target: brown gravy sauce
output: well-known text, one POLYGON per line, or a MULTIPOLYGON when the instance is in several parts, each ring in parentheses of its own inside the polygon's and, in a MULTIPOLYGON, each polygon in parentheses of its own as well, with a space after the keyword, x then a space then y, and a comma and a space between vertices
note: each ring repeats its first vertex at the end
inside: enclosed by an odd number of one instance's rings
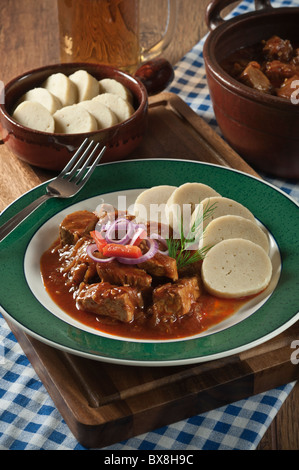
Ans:
POLYGON ((41 256, 41 272, 46 291, 55 303, 72 318, 85 325, 108 334, 137 339, 165 340, 188 337, 198 334, 219 323, 234 314, 253 297, 238 299, 221 299, 204 292, 197 301, 193 303, 190 312, 173 322, 165 322, 155 323, 152 316, 148 314, 146 310, 136 311, 135 317, 133 321, 129 323, 125 323, 103 316, 99 316, 85 311, 79 310, 76 306, 75 295, 75 291, 67 286, 63 275, 60 270, 61 264, 57 247, 59 242, 57 241, 41 256))

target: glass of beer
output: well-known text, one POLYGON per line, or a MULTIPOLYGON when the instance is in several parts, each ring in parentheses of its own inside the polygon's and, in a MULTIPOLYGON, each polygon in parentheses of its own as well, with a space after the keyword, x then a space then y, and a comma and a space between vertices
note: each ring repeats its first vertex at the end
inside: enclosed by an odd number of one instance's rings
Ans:
POLYGON ((57 0, 60 37, 60 50, 61 62, 80 62, 99 63, 113 66, 130 73, 134 72, 140 64, 161 54, 169 44, 173 36, 176 20, 177 0, 57 0))

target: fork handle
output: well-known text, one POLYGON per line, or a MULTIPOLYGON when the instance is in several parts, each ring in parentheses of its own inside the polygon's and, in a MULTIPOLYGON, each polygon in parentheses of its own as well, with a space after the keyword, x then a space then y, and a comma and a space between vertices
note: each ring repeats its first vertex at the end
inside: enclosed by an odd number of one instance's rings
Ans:
POLYGON ((0 227, 0 242, 12 231, 26 218, 37 208, 44 202, 52 196, 48 194, 44 194, 37 199, 35 200, 22 210, 19 212, 0 227))

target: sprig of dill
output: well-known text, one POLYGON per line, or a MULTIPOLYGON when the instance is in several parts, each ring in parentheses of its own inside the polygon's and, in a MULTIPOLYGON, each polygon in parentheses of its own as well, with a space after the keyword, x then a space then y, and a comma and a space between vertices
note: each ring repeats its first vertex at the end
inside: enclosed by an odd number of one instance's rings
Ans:
POLYGON ((216 203, 208 204, 202 215, 200 210, 199 211, 187 236, 185 236, 183 228, 183 216, 181 216, 180 231, 180 238, 178 239, 170 238, 166 240, 168 249, 168 255, 176 260, 178 270, 179 269, 203 259, 211 247, 205 246, 194 251, 191 247, 196 243, 199 244, 200 239, 203 237, 204 230, 200 230, 204 221, 210 217, 216 208, 216 203))

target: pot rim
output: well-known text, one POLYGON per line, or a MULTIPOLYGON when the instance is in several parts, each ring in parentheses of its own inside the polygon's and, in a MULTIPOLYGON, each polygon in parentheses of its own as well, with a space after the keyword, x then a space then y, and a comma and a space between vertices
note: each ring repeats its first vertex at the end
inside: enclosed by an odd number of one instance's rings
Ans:
POLYGON ((257 18, 262 18, 266 21, 275 15, 288 14, 299 14, 299 7, 290 7, 274 8, 272 7, 247 13, 237 16, 225 21, 209 33, 204 43, 203 50, 203 56, 206 67, 220 83, 234 93, 251 101, 253 100, 262 104, 277 108, 278 106, 286 111, 290 111, 290 109, 299 114, 299 105, 296 105, 283 98, 263 93, 253 89, 238 81, 229 75, 220 65, 215 56, 213 49, 217 42, 225 32, 229 29, 237 26, 241 28, 246 21, 253 21, 257 18))

